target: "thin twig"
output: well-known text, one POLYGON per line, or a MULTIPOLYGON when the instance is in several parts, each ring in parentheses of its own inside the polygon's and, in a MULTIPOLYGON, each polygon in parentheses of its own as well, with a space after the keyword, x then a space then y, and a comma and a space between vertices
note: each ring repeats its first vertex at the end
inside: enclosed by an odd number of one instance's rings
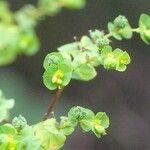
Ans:
POLYGON ((58 89, 54 94, 51 101, 49 103, 47 111, 44 115, 43 120, 44 121, 48 119, 50 114, 51 113, 54 106, 59 100, 62 93, 64 89, 65 88, 60 88, 62 89, 58 89))

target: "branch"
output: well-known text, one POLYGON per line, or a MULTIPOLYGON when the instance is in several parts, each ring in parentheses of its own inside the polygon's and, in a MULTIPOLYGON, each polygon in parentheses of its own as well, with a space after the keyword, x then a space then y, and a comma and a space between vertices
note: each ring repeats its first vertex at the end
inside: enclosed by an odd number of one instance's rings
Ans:
POLYGON ((48 119, 50 114, 51 113, 54 106, 59 100, 62 93, 64 89, 64 87, 62 87, 62 88, 57 90, 54 94, 51 101, 49 103, 47 111, 44 115, 43 120, 44 121, 48 119))

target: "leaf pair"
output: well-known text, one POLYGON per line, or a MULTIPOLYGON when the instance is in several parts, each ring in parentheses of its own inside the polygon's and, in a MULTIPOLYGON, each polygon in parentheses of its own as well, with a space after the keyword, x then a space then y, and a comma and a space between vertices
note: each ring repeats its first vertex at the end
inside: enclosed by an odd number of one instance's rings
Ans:
POLYGON ((126 67, 131 61, 129 54, 125 51, 124 52, 120 49, 118 48, 113 51, 112 52, 112 48, 110 46, 106 46, 108 47, 103 48, 101 52, 101 63, 104 67, 106 69, 113 69, 121 72, 125 71, 127 67, 126 67))
POLYGON ((86 109, 82 107, 78 106, 77 107, 73 107, 68 113, 68 118, 72 124, 73 126, 77 126, 78 122, 79 123, 81 127, 83 130, 83 131, 87 132, 91 131, 99 138, 103 135, 107 134, 106 133, 106 130, 109 126, 109 119, 105 112, 100 112, 95 115, 94 112, 89 109, 86 109))
POLYGON ((125 16, 119 15, 113 22, 109 22, 108 24, 108 28, 109 32, 114 38, 118 40, 122 40, 123 38, 127 39, 131 39, 132 37, 132 29, 128 21, 125 16))
POLYGON ((72 75, 72 67, 69 62, 68 62, 64 60, 63 59, 61 55, 61 54, 54 52, 55 53, 48 54, 45 59, 44 64, 44 68, 46 69, 43 75, 43 81, 45 85, 48 89, 53 90, 57 88, 61 88, 65 86, 70 82, 72 75))

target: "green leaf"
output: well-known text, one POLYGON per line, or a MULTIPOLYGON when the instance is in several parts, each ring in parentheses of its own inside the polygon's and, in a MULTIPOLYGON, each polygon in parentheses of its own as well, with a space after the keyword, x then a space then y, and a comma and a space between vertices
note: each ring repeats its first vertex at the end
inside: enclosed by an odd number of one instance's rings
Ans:
POLYGON ((120 36, 116 31, 116 29, 113 23, 111 22, 109 22, 108 25, 108 30, 111 35, 116 39, 118 40, 122 40, 121 34, 120 36))
POLYGON ((17 141, 13 139, 13 136, 12 135, 0 134, 0 149, 3 150, 7 150, 16 149, 17 147, 17 141))
POLYGON ((132 29, 129 25, 127 26, 121 30, 119 32, 122 37, 126 39, 131 39, 133 35, 132 29))
POLYGON ((13 16, 10 10, 9 5, 7 1, 1 0, 0 3, 0 16, 1 22, 7 23, 11 23, 12 19, 13 21, 13 16))
POLYGON ((105 129, 108 128, 110 123, 109 122, 109 118, 105 112, 100 112, 96 114, 95 119, 97 122, 101 122, 100 123, 105 129))
POLYGON ((110 46, 106 46, 108 47, 103 48, 101 52, 100 59, 101 63, 104 67, 106 69, 114 69, 121 72, 125 71, 127 67, 126 67, 129 63, 130 65, 131 59, 129 55, 126 51, 123 52, 122 50, 118 48, 113 51, 112 52, 112 48, 110 46))
POLYGON ((61 132, 65 135, 69 135, 73 133, 74 132, 74 128, 71 123, 69 119, 67 117, 63 117, 62 115, 61 119, 60 126, 59 128, 61 132))
POLYGON ((91 80, 96 77, 97 73, 94 67, 93 67, 89 64, 83 64, 81 65, 74 70, 73 73, 72 78, 75 79, 80 80, 87 81, 91 80))
POLYGON ((8 150, 8 145, 9 143, 8 139, 9 140, 7 136, 8 135, 0 134, 0 149, 3 150, 8 150))
POLYGON ((89 33, 90 33, 90 37, 95 41, 101 37, 104 36, 104 32, 97 29, 93 30, 95 31, 90 30, 89 33))
POLYGON ((73 107, 69 110, 68 114, 68 118, 72 125, 75 126, 77 125, 81 115, 82 115, 82 107, 78 106, 74 107, 73 107))
POLYGON ((82 119, 80 121, 80 125, 82 129, 86 132, 89 132, 92 128, 95 115, 94 114, 91 110, 87 109, 84 109, 83 111, 84 117, 82 117, 82 119))
POLYGON ((61 70, 62 70, 63 73, 64 71, 64 75, 62 85, 64 86, 68 85, 71 79, 72 75, 72 66, 68 63, 65 62, 63 63, 58 64, 58 68, 61 70))
POLYGON ((93 42, 88 36, 82 36, 80 42, 81 48, 82 50, 81 51, 93 52, 97 52, 98 51, 97 47, 93 42))
POLYGON ((59 1, 57 0, 39 0, 38 5, 41 9, 42 11, 43 9, 45 13, 46 12, 47 15, 52 16, 56 15, 61 9, 61 6, 59 1))
POLYGON ((31 5, 32 4, 28 4, 24 6, 20 9, 20 10, 15 13, 15 16, 14 14, 17 23, 20 27, 20 28, 24 30, 28 30, 29 28, 29 30, 34 28, 37 24, 36 16, 37 17, 39 17, 35 15, 32 13, 37 11, 35 6, 31 5))
POLYGON ((114 54, 117 60, 116 70, 121 72, 125 71, 127 67, 125 66, 129 64, 130 64, 131 60, 131 59, 129 55, 125 50, 124 52, 120 49, 118 48, 114 50, 114 54))
POLYGON ((92 41, 88 36, 82 36, 81 40, 80 41, 82 46, 85 47, 94 43, 92 41))
POLYGON ((140 17, 139 21, 140 35, 142 40, 147 44, 149 44, 150 42, 150 16, 146 14, 142 14, 140 17))
POLYGON ((20 40, 19 47, 21 50, 21 52, 27 55, 34 55, 38 51, 40 46, 40 42, 34 30, 29 30, 27 31, 21 31, 20 34, 20 40))
POLYGON ((51 118, 53 119, 49 119, 34 126, 34 131, 36 136, 41 142, 43 148, 47 150, 56 150, 62 147, 63 146, 66 139, 65 135, 57 129, 55 125, 56 125, 56 123, 55 119, 51 118))
POLYGON ((15 128, 13 128, 15 127, 10 124, 3 124, 5 125, 1 125, 0 128, 0 134, 10 134, 14 135, 16 132, 15 128))
POLYGON ((64 86, 68 85, 71 79, 72 75, 72 67, 69 63, 65 62, 62 62, 56 65, 57 64, 51 64, 45 71, 43 77, 43 81, 45 85, 48 89, 53 90, 57 88, 57 87, 60 88, 63 86, 64 86))
POLYGON ((104 130, 108 128, 110 123, 109 124, 109 119, 105 112, 100 112, 96 114, 95 119, 92 130, 97 137, 99 138, 103 135, 106 135, 106 130, 104 130))
POLYGON ((95 52, 81 52, 81 53, 77 55, 74 59, 72 63, 74 70, 76 70, 76 68, 77 68, 84 64, 88 64, 93 66, 94 67, 98 66, 100 63, 99 59, 98 58, 99 54, 95 52))
POLYGON ((88 132, 92 129, 93 123, 92 125, 93 122, 92 121, 83 119, 83 120, 80 121, 80 125, 83 131, 88 132))
POLYGON ((88 36, 82 36, 82 37, 79 44, 80 46, 80 51, 83 52, 98 52, 98 48, 97 47, 93 42, 88 36))
POLYGON ((1 89, 0 92, 0 122, 4 121, 2 120, 7 120, 9 116, 9 111, 12 107, 13 109, 14 104, 14 100, 12 99, 7 100, 2 93, 1 89))
POLYGON ((114 23, 110 22, 108 24, 108 29, 111 35, 118 40, 122 40, 122 38, 129 39, 133 38, 132 37, 132 29, 126 17, 122 15, 118 15, 120 16, 116 17, 114 21, 112 22, 114 23))
POLYGON ((48 56, 45 57, 43 65, 46 70, 51 64, 56 64, 56 65, 63 61, 63 59, 62 55, 58 52, 53 52, 46 55, 48 56))
POLYGON ((117 63, 115 58, 112 52, 112 56, 110 53, 109 56, 106 58, 105 59, 103 64, 104 66, 104 68, 109 70, 110 69, 115 69, 116 63, 117 63))
POLYGON ((71 61, 73 56, 73 58, 76 56, 80 53, 79 44, 80 43, 74 42, 74 43, 66 44, 58 48, 58 51, 62 53, 60 54, 62 54, 65 59, 66 57, 66 59, 71 61))
POLYGON ((48 89, 53 90, 57 88, 57 84, 52 82, 52 78, 54 74, 58 69, 57 65, 53 64, 52 65, 48 67, 46 71, 44 72, 43 76, 43 80, 44 84, 48 89))
POLYGON ((100 54, 101 59, 101 63, 104 67, 106 69, 115 69, 116 63, 116 59, 113 52, 112 51, 112 47, 111 46, 108 46, 104 47, 101 51, 101 56, 100 54))
POLYGON ((60 3, 65 7, 72 9, 80 9, 84 7, 86 2, 85 0, 60 0, 60 3))
POLYGON ((15 128, 10 124, 3 124, 5 125, 1 125, 0 128, 0 149, 5 150, 16 149, 17 145, 17 142, 14 138, 17 132, 15 128))
POLYGON ((15 136, 15 140, 16 138, 18 142, 17 146, 17 150, 25 150, 23 149, 28 150, 32 150, 30 149, 35 150, 43 150, 42 146, 41 148, 41 143, 39 139, 36 136, 34 132, 33 128, 27 125, 28 126, 26 126, 21 130, 18 132, 20 133, 15 136))
POLYGON ((0 23, 0 65, 5 65, 11 63, 15 60, 18 49, 19 39, 19 34, 18 27, 14 25, 10 25, 2 23, 0 23))
POLYGON ((77 106, 72 108, 71 108, 69 112, 68 113, 68 118, 71 122, 73 126, 76 126, 79 122, 81 127, 84 131, 85 131, 87 132, 91 130, 92 128, 92 123, 94 119, 94 114, 91 110, 83 108, 84 107, 77 106))
POLYGON ((102 135, 106 135, 106 133, 104 127, 100 125, 95 125, 93 129, 92 130, 94 134, 95 134, 97 138, 101 138, 102 135))

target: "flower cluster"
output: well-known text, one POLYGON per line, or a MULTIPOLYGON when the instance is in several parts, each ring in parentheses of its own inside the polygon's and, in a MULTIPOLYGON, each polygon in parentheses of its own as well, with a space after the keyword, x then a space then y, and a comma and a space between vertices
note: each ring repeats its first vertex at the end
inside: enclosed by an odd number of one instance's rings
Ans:
POLYGON ((126 17, 121 15, 119 15, 113 22, 109 22, 108 25, 108 29, 111 35, 118 40, 121 40, 123 38, 127 39, 131 39, 132 37, 132 29, 126 17))
POLYGON ((96 67, 103 66, 105 69, 110 70, 115 70, 121 72, 125 71, 127 67, 128 63, 129 65, 131 61, 129 54, 127 52, 117 48, 113 51, 111 45, 110 47, 110 43, 109 36, 104 34, 104 32, 97 29, 93 31, 91 30, 90 29, 89 36, 85 35, 81 37, 80 41, 76 41, 72 43, 68 44, 62 46, 57 49, 59 51, 55 52, 49 53, 45 58, 43 65, 45 70, 44 73, 43 77, 43 81, 45 85, 48 89, 53 90, 57 88, 61 88, 69 84, 72 78, 73 79, 87 81, 91 80, 95 78, 97 74, 96 69, 96 67))
POLYGON ((101 55, 101 61, 105 69, 114 69, 121 72, 126 70, 126 67, 131 61, 129 54, 125 51, 122 51, 122 50, 118 48, 113 51, 112 52, 112 48, 109 46, 105 47, 103 50, 102 48, 101 55))
POLYGON ((78 106, 74 107, 69 111, 67 116, 61 116, 60 118, 60 122, 57 122, 55 118, 51 118, 39 123, 32 126, 28 126, 26 119, 20 115, 19 117, 15 117, 12 122, 12 124, 5 124, 0 126, 0 149, 3 150, 24 150, 22 149, 31 150, 43 150, 43 149, 47 150, 52 149, 57 150, 61 148, 64 144, 66 140, 67 136, 68 136, 74 132, 75 128, 79 123, 83 131, 87 132, 91 131, 99 138, 104 135, 106 134, 106 130, 109 126, 109 119, 105 112, 99 112, 95 115, 91 110, 78 106))
POLYGON ((45 59, 43 65, 45 69, 45 71, 43 75, 43 81, 47 88, 51 90, 53 90, 57 88, 62 88, 68 84, 69 84, 70 81, 72 76, 72 69, 73 71, 71 64, 67 61, 64 59, 63 60, 63 56, 59 53, 57 52, 53 52, 49 54, 45 57, 45 59))

